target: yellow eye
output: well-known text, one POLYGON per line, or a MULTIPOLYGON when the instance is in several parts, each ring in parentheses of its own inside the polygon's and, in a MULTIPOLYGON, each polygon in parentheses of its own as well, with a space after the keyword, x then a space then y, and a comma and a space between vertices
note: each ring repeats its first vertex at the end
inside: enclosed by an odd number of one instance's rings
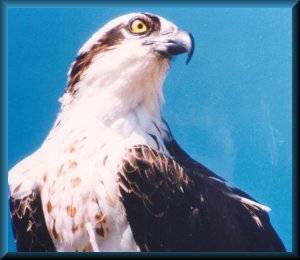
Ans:
POLYGON ((131 32, 138 34, 142 34, 148 31, 148 27, 144 21, 140 19, 137 19, 135 20, 131 23, 130 28, 131 32))

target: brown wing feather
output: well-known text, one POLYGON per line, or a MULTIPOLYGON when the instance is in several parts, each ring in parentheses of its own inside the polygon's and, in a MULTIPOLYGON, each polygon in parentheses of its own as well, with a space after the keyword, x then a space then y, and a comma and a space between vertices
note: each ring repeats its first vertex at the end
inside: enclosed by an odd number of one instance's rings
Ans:
POLYGON ((53 243, 46 226, 44 218, 40 194, 39 192, 35 191, 21 200, 17 200, 11 197, 10 199, 11 219, 12 217, 13 230, 17 248, 18 251, 27 252, 45 252, 47 251, 52 252, 56 251, 53 243))
POLYGON ((285 250, 271 225, 267 214, 258 208, 246 207, 241 202, 226 195, 229 191, 226 185, 209 177, 207 173, 201 175, 201 171, 197 174, 177 163, 173 159, 162 154, 155 150, 144 145, 139 145, 129 149, 120 171, 119 178, 121 198, 136 242, 142 251, 206 251, 210 252, 221 251, 281 251, 285 250), (259 219, 262 227, 259 227, 253 216, 259 219))

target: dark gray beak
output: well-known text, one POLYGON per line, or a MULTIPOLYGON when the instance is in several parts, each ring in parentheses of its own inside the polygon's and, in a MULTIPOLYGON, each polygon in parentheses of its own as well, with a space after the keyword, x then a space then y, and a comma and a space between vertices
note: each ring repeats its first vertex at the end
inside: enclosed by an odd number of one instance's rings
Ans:
POLYGON ((193 37, 190 33, 183 30, 178 30, 173 34, 167 36, 169 37, 165 37, 164 41, 157 41, 155 42, 154 51, 160 54, 165 57, 170 58, 175 55, 178 55, 186 52, 188 57, 186 63, 188 64, 192 57, 194 50, 194 41, 193 37))

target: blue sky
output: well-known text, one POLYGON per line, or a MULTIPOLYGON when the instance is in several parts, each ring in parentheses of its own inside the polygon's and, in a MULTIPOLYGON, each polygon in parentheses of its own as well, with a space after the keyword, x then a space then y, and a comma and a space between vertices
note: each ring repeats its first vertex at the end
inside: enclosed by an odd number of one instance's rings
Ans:
MULTIPOLYGON (((13 167, 16 163, 36 150, 47 136, 59 110, 58 98, 63 94, 66 84, 66 74, 79 49, 92 34, 110 20, 122 14, 139 11, 148 11, 164 17, 193 34, 196 46, 194 55, 189 65, 185 65, 185 56, 180 56, 175 59, 165 83, 164 90, 166 103, 163 108, 163 113, 172 130, 175 137, 180 144, 190 155, 234 185, 244 190, 259 201, 273 209, 270 213, 271 221, 289 251, 292 249, 292 14, 291 8, 202 8, 198 6, 135 6, 121 7, 105 5, 97 8, 40 8, 9 8, 8 13, 8 168, 13 167)), ((9 222, 9 251, 15 250, 9 222)))

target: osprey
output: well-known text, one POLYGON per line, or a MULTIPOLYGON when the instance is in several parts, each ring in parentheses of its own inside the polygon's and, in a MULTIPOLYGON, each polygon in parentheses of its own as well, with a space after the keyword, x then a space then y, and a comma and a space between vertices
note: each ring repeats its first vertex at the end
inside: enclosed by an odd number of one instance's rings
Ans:
POLYGON ((162 118, 161 107, 163 101, 162 86, 173 56, 186 52, 190 61, 195 44, 192 35, 161 17, 148 13, 134 13, 119 17, 107 24, 92 36, 80 50, 69 71, 67 88, 61 100, 61 110, 47 138, 38 150, 15 166, 9 173, 10 201, 11 214, 16 245, 19 251, 94 251, 98 252, 113 251, 204 251, 212 252, 223 251, 286 251, 270 222, 267 207, 262 205, 244 192, 231 186, 227 182, 187 155, 175 141, 167 124, 162 118))

